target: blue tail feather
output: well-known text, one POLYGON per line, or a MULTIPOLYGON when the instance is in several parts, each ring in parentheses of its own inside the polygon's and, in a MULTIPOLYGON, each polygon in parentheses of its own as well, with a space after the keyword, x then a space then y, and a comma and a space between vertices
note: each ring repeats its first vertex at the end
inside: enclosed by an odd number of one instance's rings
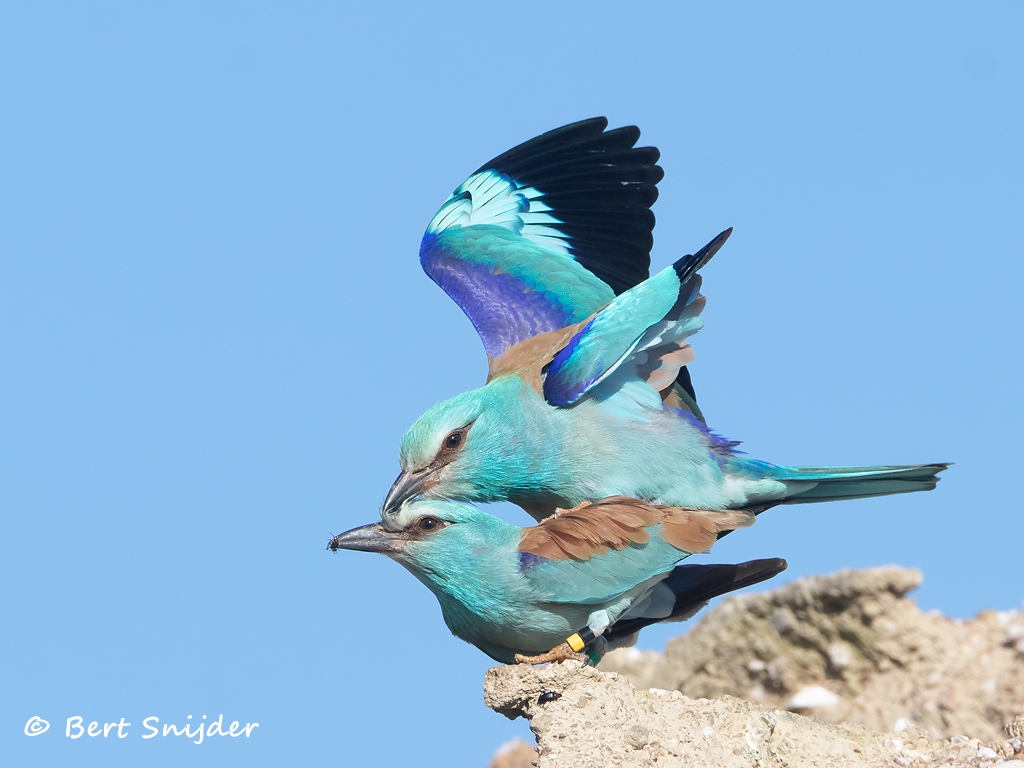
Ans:
POLYGON ((783 481, 812 482, 816 484, 809 488, 801 488, 785 498, 784 503, 808 503, 852 499, 931 490, 936 487, 939 473, 949 467, 947 463, 916 465, 855 467, 808 467, 798 468, 776 467, 769 473, 772 478, 783 481))

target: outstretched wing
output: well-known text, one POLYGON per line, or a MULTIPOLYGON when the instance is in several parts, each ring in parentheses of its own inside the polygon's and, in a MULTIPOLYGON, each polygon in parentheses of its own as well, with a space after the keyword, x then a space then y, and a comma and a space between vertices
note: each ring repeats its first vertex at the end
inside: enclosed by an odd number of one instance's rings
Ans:
POLYGON ((628 385, 637 391, 641 400, 650 400, 653 405, 660 406, 660 393, 672 385, 681 367, 693 359, 687 339, 704 325, 699 316, 704 306, 704 299, 699 292, 701 278, 697 273, 722 246, 731 233, 731 228, 721 233, 697 253, 682 258, 671 267, 622 294, 600 311, 556 354, 545 375, 543 390, 546 401, 555 406, 570 406, 602 383, 616 376, 614 391, 628 385))
POLYGON ((657 184, 663 176, 657 148, 635 148, 640 132, 635 126, 608 131, 606 118, 594 118, 547 132, 493 159, 460 185, 432 219, 420 245, 420 259, 424 270, 463 310, 476 328, 491 359, 500 357, 510 346, 542 332, 553 331, 586 319, 621 292, 648 278, 654 216, 650 209, 657 197, 657 184))

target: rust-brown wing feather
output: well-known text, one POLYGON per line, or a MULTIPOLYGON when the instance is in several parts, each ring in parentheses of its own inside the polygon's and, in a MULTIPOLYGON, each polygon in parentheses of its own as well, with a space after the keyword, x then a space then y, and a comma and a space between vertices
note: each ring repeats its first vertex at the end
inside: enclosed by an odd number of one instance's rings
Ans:
POLYGON ((541 333, 510 346, 501 357, 489 358, 488 382, 501 376, 512 374, 517 374, 538 393, 542 393, 541 374, 543 369, 568 342, 590 319, 554 331, 541 333))
POLYGON ((643 545, 650 540, 649 528, 661 524, 661 536, 672 546, 689 553, 708 551, 721 532, 751 525, 754 520, 754 513, 747 510, 703 511, 653 504, 626 497, 611 497, 592 503, 586 503, 569 510, 562 510, 532 527, 523 529, 518 550, 551 560, 584 560, 611 550, 621 550, 632 544, 643 545))
POLYGON ((753 513, 745 509, 718 511, 700 511, 677 508, 671 508, 663 520, 662 535, 665 541, 678 549, 693 553, 709 551, 718 538, 720 532, 749 526, 753 524, 755 517, 753 513))

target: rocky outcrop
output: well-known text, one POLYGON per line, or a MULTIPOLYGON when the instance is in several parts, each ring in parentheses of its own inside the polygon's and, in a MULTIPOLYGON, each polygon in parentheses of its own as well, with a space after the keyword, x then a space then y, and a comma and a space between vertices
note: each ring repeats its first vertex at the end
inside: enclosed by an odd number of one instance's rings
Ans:
POLYGON ((732 695, 772 707, 808 712, 829 722, 858 722, 883 733, 903 720, 936 739, 964 734, 990 740, 1000 737, 1004 724, 1024 710, 1024 613, 989 611, 965 622, 922 611, 905 595, 922 582, 917 570, 889 567, 804 578, 777 590, 726 599, 687 634, 669 641, 664 654, 631 650, 609 654, 599 668, 621 672, 638 687, 676 690, 693 699, 732 695))
POLYGON ((686 634, 669 642, 664 654, 630 649, 609 654, 597 670, 571 662, 543 667, 497 667, 488 672, 484 688, 487 705, 509 717, 527 716, 539 743, 535 757, 524 744, 505 750, 517 768, 525 768, 531 758, 540 766, 868 766, 995 765, 1024 758, 1024 613, 988 611, 966 622, 920 611, 906 595, 922 581, 919 571, 889 567, 802 579, 775 591, 728 598, 686 634))
POLYGON ((639 691, 624 677, 568 661, 543 667, 519 665, 490 668, 484 682, 485 704, 506 717, 527 717, 538 742, 537 767, 603 768, 607 766, 652 766, 663 768, 786 766, 793 768, 827 768, 831 766, 918 766, 959 765, 985 768, 1010 760, 1024 752, 1019 723, 1009 727, 1003 739, 986 743, 960 736, 944 741, 932 739, 913 726, 885 735, 858 724, 838 725, 726 696, 713 700, 691 699, 676 691, 658 690, 639 691))

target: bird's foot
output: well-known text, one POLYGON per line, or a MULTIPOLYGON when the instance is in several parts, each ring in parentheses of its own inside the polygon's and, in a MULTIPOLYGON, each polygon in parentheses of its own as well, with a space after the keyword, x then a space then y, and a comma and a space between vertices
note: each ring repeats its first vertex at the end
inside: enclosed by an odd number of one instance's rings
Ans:
POLYGON ((589 661, 588 656, 584 653, 578 653, 573 651, 567 642, 563 642, 558 646, 547 652, 539 655, 531 656, 520 654, 515 654, 514 658, 516 663, 521 664, 529 664, 534 665, 552 662, 568 660, 575 660, 587 665, 589 661))

